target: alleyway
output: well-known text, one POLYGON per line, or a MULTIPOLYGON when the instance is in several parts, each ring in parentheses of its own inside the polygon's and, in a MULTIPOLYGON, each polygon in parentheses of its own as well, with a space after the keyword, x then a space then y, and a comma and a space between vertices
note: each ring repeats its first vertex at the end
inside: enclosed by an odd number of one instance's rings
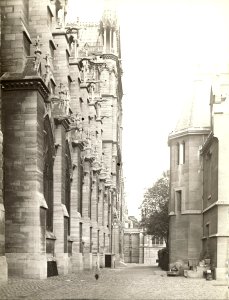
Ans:
POLYGON ((181 277, 167 277, 165 273, 156 267, 132 264, 126 267, 111 269, 105 269, 101 270, 100 278, 97 282, 94 277, 94 272, 90 271, 85 271, 72 275, 51 277, 45 280, 30 280, 10 279, 8 284, 0 284, 0 299, 29 299, 33 300, 42 299, 129 299, 218 299, 227 299, 227 287, 219 282, 213 281, 207 281, 203 279, 188 279, 181 277))

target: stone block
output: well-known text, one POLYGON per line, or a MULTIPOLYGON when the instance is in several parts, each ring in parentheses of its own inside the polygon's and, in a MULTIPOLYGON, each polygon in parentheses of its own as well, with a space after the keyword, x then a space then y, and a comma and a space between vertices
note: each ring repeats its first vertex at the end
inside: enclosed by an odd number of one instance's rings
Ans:
POLYGON ((83 258, 83 268, 86 270, 91 270, 92 268, 92 253, 84 253, 83 258))
POLYGON ((43 279, 47 278, 47 262, 46 257, 44 254, 34 253, 6 253, 6 257, 7 259, 9 276, 20 276, 21 278, 38 279, 43 279))
POLYGON ((6 282, 8 278, 8 267, 7 263, 6 258, 5 256, 0 256, 0 271, 1 269, 0 276, 0 282, 6 282))

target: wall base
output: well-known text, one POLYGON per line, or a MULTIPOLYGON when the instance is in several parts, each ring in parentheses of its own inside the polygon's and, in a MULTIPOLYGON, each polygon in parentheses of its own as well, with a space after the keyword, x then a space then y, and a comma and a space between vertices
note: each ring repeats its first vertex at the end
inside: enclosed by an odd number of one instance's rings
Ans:
POLYGON ((215 279, 218 280, 222 280, 226 281, 224 280, 228 279, 228 274, 227 276, 228 272, 228 269, 226 268, 215 268, 215 279))
POLYGON ((4 282, 7 281, 8 277, 8 267, 7 263, 6 258, 5 256, 0 256, 0 271, 1 269, 0 276, 0 282, 4 282))
POLYGON ((6 253, 6 257, 7 259, 9 276, 13 276, 18 277, 32 279, 43 279, 47 278, 47 263, 46 254, 30 253, 6 253))
POLYGON ((83 258, 83 265, 85 270, 89 270, 87 269, 91 270, 92 268, 92 253, 84 253, 83 258))
POLYGON ((69 260, 68 253, 63 253, 59 254, 56 254, 56 256, 58 272, 59 275, 67 275, 68 273, 68 266, 69 260))
POLYGON ((82 253, 76 253, 72 255, 71 262, 72 266, 71 269, 73 273, 75 273, 79 271, 82 271, 83 269, 83 258, 82 253))

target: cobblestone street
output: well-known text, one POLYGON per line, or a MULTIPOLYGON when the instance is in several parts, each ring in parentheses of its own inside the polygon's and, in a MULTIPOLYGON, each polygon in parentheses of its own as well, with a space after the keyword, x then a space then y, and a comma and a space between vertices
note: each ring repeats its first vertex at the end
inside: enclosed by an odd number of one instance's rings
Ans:
POLYGON ((95 280, 93 271, 84 271, 77 274, 62 276, 51 277, 45 280, 30 280, 10 279, 8 283, 0 285, 0 299, 29 299, 33 300, 40 299, 176 299, 227 299, 227 286, 217 281, 207 281, 204 279, 187 279, 183 277, 167 277, 165 272, 156 267, 137 265, 133 264, 126 267, 111 269, 102 269, 100 273, 100 277, 98 281, 95 280))

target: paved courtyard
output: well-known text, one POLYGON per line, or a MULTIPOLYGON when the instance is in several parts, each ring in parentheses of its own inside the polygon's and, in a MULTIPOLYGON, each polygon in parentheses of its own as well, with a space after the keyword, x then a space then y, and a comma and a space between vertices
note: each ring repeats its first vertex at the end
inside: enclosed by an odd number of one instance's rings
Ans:
POLYGON ((183 277, 167 277, 165 273, 156 267, 132 264, 134 265, 129 264, 125 267, 113 269, 102 269, 98 281, 95 280, 93 271, 84 271, 72 275, 51 277, 45 280, 32 280, 10 279, 7 284, 0 284, 0 299, 29 299, 33 300, 44 299, 136 299, 172 299, 176 300, 181 299, 227 299, 228 290, 226 285, 216 281, 207 281, 204 279, 187 279, 183 277))

